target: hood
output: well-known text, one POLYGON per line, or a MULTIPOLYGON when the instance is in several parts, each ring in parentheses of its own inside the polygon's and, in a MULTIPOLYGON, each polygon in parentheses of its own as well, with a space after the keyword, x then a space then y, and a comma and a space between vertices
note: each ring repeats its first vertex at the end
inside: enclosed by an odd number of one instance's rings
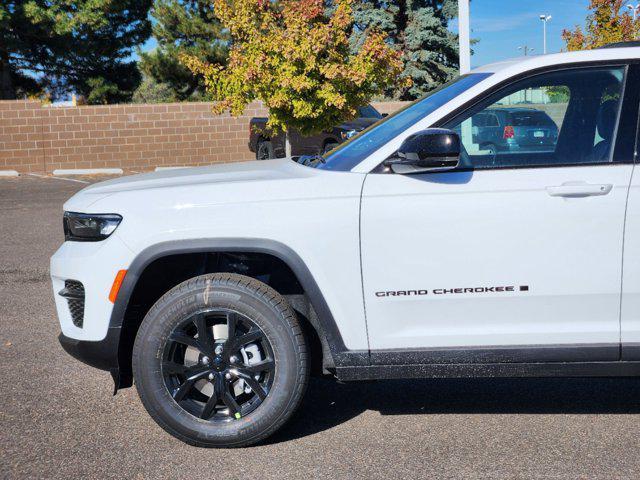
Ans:
MULTIPOLYGON (((282 238, 290 233, 292 224, 303 232, 317 224, 318 218, 332 218, 332 212, 348 206, 350 213, 349 228, 356 225, 362 187, 366 174, 324 170, 302 166, 287 158, 267 161, 234 163, 203 167, 168 170, 114 179, 89 186, 72 197, 64 206, 67 211, 121 215, 123 219, 114 233, 133 251, 139 251, 153 244, 180 239, 191 239, 221 237, 246 238, 282 238)), ((293 239, 305 239, 306 235, 298 234, 293 239)))
POLYGON ((171 169, 117 178, 92 185, 84 189, 84 193, 99 194, 107 194, 116 192, 159 188, 176 187, 187 185, 192 186, 203 184, 242 182, 248 182, 289 178, 300 176, 306 169, 301 167, 289 159, 276 159, 274 160, 239 162, 200 167, 171 169))
POLYGON ((209 185, 226 185, 238 183, 249 185, 256 183, 307 177, 319 174, 317 170, 302 166, 288 159, 276 159, 274 160, 239 162, 200 167, 172 169, 122 177, 97 183, 89 186, 79 192, 65 203, 64 209, 68 211, 84 211, 100 200, 118 193, 128 192, 132 193, 159 190, 175 191, 181 187, 187 187, 191 189, 209 185))

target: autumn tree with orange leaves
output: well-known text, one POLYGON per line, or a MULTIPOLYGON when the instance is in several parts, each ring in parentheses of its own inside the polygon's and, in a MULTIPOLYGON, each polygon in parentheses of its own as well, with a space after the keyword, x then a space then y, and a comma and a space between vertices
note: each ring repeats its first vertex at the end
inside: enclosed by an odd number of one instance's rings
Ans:
POLYGON ((566 44, 567 50, 572 51, 598 48, 607 44, 637 39, 640 29, 640 18, 634 22, 632 15, 626 9, 627 0, 591 0, 588 8, 592 11, 587 18, 586 33, 578 25, 574 31, 563 30, 562 37, 566 44))
MULTIPOLYGON (((216 101, 213 108, 215 114, 229 110, 233 116, 240 116, 248 104, 255 100, 261 100, 269 111, 267 127, 271 132, 287 132, 293 129, 307 135, 322 131, 356 116, 357 109, 389 86, 397 83, 402 67, 401 54, 385 43, 385 35, 373 30, 366 32, 366 39, 356 54, 349 51, 349 35, 353 21, 351 0, 337 0, 330 16, 326 12, 323 0, 214 0, 216 14, 232 38, 227 66, 209 64, 194 57, 185 56, 181 60, 195 73, 203 76, 206 89, 216 101)), ((290 146, 287 140, 287 155, 290 156, 290 146)))

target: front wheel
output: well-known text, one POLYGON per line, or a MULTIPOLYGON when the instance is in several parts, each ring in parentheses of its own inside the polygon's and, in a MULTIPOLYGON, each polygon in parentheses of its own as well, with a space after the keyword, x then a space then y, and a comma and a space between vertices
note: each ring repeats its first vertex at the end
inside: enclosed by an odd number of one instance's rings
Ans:
POLYGON ((188 444, 204 447, 239 447, 254 444, 270 436, 288 420, 300 403, 308 381, 308 365, 305 340, 295 314, 284 298, 268 286, 254 279, 234 274, 211 274, 193 278, 172 289, 153 306, 142 322, 135 341, 133 357, 134 375, 139 396, 150 415, 167 432, 188 444))
POLYGON ((258 143, 258 146, 256 152, 256 160, 265 160, 277 158, 275 156, 273 145, 271 141, 263 140, 258 143))

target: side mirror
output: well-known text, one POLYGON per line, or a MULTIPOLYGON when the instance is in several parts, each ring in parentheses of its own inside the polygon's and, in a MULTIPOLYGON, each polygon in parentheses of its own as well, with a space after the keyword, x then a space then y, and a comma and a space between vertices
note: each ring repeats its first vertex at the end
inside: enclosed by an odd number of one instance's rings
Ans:
POLYGON ((460 138, 454 131, 445 129, 431 128, 416 133, 406 138, 397 151, 397 157, 388 159, 385 163, 394 173, 403 174, 415 174, 455 169, 459 163, 461 149, 460 138))

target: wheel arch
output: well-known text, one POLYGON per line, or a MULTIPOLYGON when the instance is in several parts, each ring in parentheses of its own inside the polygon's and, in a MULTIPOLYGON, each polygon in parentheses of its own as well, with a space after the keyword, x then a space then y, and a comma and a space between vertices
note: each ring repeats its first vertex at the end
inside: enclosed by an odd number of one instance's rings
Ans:
MULTIPOLYGON (((350 351, 346 348, 332 313, 322 293, 309 269, 299 255, 289 247, 279 242, 267 239, 230 238, 226 239, 202 239, 164 242, 152 246, 142 251, 130 265, 115 302, 110 321, 110 327, 120 331, 118 346, 118 369, 119 379, 116 379, 116 387, 126 387, 132 384, 131 354, 136 333, 143 316, 147 312, 137 312, 131 300, 145 273, 154 263, 170 257, 227 254, 267 255, 276 259, 287 267, 295 277, 302 289, 302 295, 284 295, 307 325, 312 342, 317 342, 321 357, 320 361, 324 370, 343 364, 368 364, 368 352, 350 351)), ((203 270, 200 274, 209 272, 203 270)))

